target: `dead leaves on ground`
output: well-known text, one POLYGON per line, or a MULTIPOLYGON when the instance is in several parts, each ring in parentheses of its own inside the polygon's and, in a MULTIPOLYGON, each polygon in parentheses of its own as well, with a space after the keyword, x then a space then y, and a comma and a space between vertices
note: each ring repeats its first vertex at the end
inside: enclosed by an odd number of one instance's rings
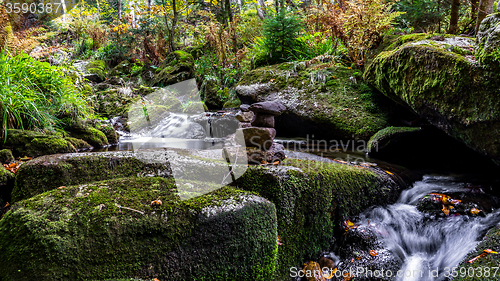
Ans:
POLYGON ((33 159, 34 158, 30 157, 25 156, 25 157, 18 159, 18 160, 8 164, 3 164, 3 167, 7 170, 15 174, 16 174, 19 168, 22 163, 33 159))
POLYGON ((467 262, 467 263, 471 263, 471 264, 477 260, 488 255, 489 254, 498 254, 497 252, 493 251, 490 249, 485 249, 481 254, 468 261, 467 262))

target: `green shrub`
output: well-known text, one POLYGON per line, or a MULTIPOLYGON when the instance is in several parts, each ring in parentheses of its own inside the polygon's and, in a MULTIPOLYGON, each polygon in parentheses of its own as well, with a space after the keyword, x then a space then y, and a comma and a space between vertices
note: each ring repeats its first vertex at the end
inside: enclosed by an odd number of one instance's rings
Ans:
POLYGON ((269 64, 293 60, 295 53, 303 47, 303 43, 297 39, 299 36, 302 29, 302 22, 298 17, 282 9, 282 10, 273 17, 266 20, 263 31, 264 37, 264 47, 267 53, 267 60, 269 64))
POLYGON ((68 116, 75 119, 79 117, 88 117, 91 113, 91 109, 88 105, 85 96, 80 92, 71 79, 67 76, 62 68, 52 66, 48 63, 37 61, 25 54, 13 56, 0 52, 0 98, 0 120, 2 127, 3 137, 6 137, 7 132, 6 128, 37 129, 53 129, 59 126, 59 117, 68 116))

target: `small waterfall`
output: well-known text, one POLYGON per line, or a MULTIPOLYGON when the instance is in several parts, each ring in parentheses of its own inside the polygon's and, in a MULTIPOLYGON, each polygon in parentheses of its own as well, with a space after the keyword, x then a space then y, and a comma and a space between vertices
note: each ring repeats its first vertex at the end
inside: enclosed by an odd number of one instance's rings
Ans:
POLYGON ((444 193, 463 192, 467 191, 463 183, 455 181, 452 177, 430 176, 425 176, 423 180, 416 183, 413 188, 403 191, 397 203, 384 207, 378 207, 367 211, 361 215, 358 224, 362 227, 371 227, 391 252, 402 260, 403 264, 399 271, 409 274, 395 278, 398 280, 408 280, 431 281, 446 280, 452 268, 458 265, 477 244, 479 239, 485 234, 487 230, 500 222, 500 210, 495 211, 483 217, 459 216, 452 216, 441 218, 430 218, 416 209, 420 198, 429 193, 434 192, 444 193))

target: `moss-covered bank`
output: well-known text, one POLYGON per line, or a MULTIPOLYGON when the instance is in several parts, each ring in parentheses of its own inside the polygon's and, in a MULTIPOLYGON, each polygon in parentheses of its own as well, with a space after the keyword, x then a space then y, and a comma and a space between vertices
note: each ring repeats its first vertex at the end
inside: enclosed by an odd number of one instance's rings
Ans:
POLYGON ((500 81, 498 73, 485 66, 481 65, 470 55, 464 52, 473 48, 474 41, 460 37, 449 37, 423 40, 415 42, 410 40, 406 43, 389 45, 368 65, 364 74, 365 80, 390 98, 413 109, 416 113, 461 142, 481 153, 500 161, 500 102, 500 81), (464 54, 455 50, 462 49, 464 54))
MULTIPOLYGON (((190 200, 180 201, 173 179, 152 178, 124 178, 56 189, 16 203, 0 222, 0 275, 4 281, 41 280, 103 280, 135 277, 164 280, 271 280, 275 268, 277 247, 276 232, 276 215, 274 205, 264 199, 248 193, 229 188, 220 189, 215 192, 190 200), (162 204, 151 204, 155 200, 161 200, 162 204)), ((189 182, 195 186, 204 184, 196 182, 189 182)))
POLYGON ((67 153, 76 152, 76 149, 71 142, 63 138, 63 134, 47 132, 44 133, 32 131, 27 131, 15 129, 9 129, 7 133, 7 138, 2 147, 11 149, 13 154, 18 157, 31 156, 36 156, 59 153, 67 153))

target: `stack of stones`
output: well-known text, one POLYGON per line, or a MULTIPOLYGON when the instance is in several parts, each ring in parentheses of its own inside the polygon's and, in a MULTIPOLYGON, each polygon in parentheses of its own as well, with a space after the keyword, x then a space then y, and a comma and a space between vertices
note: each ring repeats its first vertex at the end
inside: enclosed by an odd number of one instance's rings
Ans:
POLYGON ((236 118, 241 122, 241 129, 237 129, 242 132, 237 134, 237 138, 242 136, 243 139, 236 140, 247 147, 248 162, 252 164, 271 163, 285 159, 284 146, 273 142, 276 135, 275 124, 275 116, 278 116, 286 110, 285 106, 278 102, 272 101, 258 102, 250 106, 246 105, 242 105, 241 107, 242 112, 238 114, 236 118))

